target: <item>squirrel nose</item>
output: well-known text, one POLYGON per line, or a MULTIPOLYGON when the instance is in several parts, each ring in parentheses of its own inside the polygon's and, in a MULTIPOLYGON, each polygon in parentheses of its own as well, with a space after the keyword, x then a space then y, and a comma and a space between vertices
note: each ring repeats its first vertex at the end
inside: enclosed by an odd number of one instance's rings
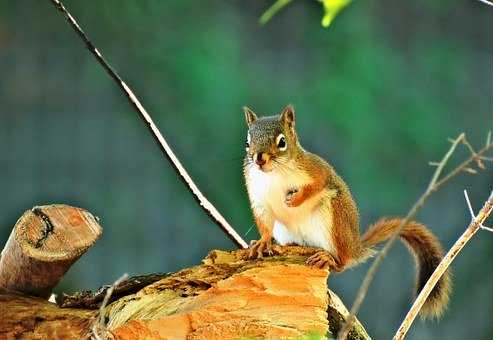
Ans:
POLYGON ((268 159, 268 155, 266 153, 260 152, 256 154, 254 158, 257 165, 262 166, 266 163, 268 159))

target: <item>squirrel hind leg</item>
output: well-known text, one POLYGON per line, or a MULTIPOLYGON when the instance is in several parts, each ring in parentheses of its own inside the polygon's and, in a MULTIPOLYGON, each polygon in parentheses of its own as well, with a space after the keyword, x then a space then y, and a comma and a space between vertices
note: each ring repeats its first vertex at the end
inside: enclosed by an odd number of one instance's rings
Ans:
POLYGON ((253 241, 250 245, 250 250, 248 256, 249 259, 252 259, 263 258, 264 255, 270 256, 273 254, 272 249, 272 241, 271 237, 268 237, 264 238, 259 239, 261 240, 253 241))
POLYGON ((320 250, 311 256, 307 259, 306 264, 313 267, 321 269, 328 269, 332 271, 340 272, 345 268, 339 264, 332 254, 325 250, 320 250))

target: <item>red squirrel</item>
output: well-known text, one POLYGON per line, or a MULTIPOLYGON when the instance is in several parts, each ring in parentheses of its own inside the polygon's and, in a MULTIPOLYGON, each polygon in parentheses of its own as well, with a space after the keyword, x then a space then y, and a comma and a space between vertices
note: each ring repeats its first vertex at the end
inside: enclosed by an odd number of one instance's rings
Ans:
MULTIPOLYGON (((251 109, 245 107, 244 111, 248 129, 244 162, 244 175, 249 198, 255 221, 261 237, 250 245, 249 258, 256 258, 272 254, 271 247, 272 237, 281 245, 296 244, 321 248, 318 252, 308 258, 307 264, 319 268, 340 272, 369 258, 374 252, 374 246, 390 238, 395 230, 400 226, 402 218, 382 219, 370 226, 364 234, 360 237, 358 209, 347 185, 338 175, 330 164, 318 156, 303 149, 299 142, 295 127, 295 113, 292 106, 286 106, 279 115, 259 118, 251 109)), ((419 293, 443 257, 443 250, 438 239, 425 225, 415 221, 409 221, 399 235, 416 260, 417 274, 415 293, 419 293)), ((421 311, 421 316, 440 316, 448 302, 451 285, 450 275, 448 271, 439 281, 425 303, 421 311)))

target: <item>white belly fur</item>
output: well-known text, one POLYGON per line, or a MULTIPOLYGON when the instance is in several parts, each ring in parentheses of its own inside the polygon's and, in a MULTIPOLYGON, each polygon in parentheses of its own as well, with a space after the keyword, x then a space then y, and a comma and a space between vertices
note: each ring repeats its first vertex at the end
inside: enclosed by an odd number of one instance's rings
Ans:
POLYGON ((335 254, 335 248, 330 233, 332 226, 332 215, 330 200, 336 191, 331 190, 324 190, 307 200, 297 207, 288 207, 285 202, 285 197, 288 190, 301 187, 310 183, 310 178, 298 170, 264 172, 253 166, 250 170, 247 177, 249 194, 254 210, 270 215, 268 219, 274 223, 273 230, 273 237, 281 245, 291 243, 322 248, 335 254))

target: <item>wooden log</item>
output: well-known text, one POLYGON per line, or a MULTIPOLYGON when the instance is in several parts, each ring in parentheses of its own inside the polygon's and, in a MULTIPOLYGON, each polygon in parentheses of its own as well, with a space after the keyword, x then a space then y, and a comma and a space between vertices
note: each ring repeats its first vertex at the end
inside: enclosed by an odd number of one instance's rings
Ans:
POLYGON ((70 267, 89 247, 93 245, 102 233, 102 229, 94 216, 84 209, 63 205, 49 205, 35 207, 25 212, 17 222, 2 252, 0 260, 0 287, 7 290, 19 292, 44 298, 48 298, 54 288, 65 273, 70 267))
POLYGON ((97 314, 96 310, 68 309, 62 309, 44 299, 17 294, 0 290, 0 339, 85 339, 89 332, 97 314))
MULTIPOLYGON (((60 339, 80 339, 88 335, 103 337, 106 333, 117 339, 216 339, 257 338, 275 339, 282 338, 322 338, 336 335, 348 315, 348 311, 337 296, 327 288, 328 271, 312 268, 305 265, 306 258, 315 252, 314 248, 292 246, 288 247, 274 246, 274 256, 258 260, 246 260, 247 250, 226 251, 214 250, 197 266, 185 269, 176 273, 134 277, 122 282, 114 288, 115 295, 107 306, 100 306, 107 287, 93 294, 83 293, 65 298, 65 304, 79 308, 61 308, 40 299, 0 293, 0 339, 21 338, 51 339, 55 333, 60 339), (99 327, 103 319, 103 330, 99 327)), ((347 339, 368 340, 368 336, 360 323, 356 321, 347 339)))
MULTIPOLYGON (((203 261, 202 265, 180 271, 147 286, 135 294, 131 294, 112 303, 106 309, 107 328, 119 339, 210 339, 265 338, 269 339, 314 337, 322 338, 329 334, 335 335, 349 314, 338 297, 327 289, 328 271, 313 268, 305 265, 306 258, 318 250, 305 247, 287 247, 273 246, 275 256, 253 261, 245 259, 249 250, 225 251, 213 251, 203 261)), ((361 325, 356 321, 351 331, 349 339, 370 339, 361 325)))

